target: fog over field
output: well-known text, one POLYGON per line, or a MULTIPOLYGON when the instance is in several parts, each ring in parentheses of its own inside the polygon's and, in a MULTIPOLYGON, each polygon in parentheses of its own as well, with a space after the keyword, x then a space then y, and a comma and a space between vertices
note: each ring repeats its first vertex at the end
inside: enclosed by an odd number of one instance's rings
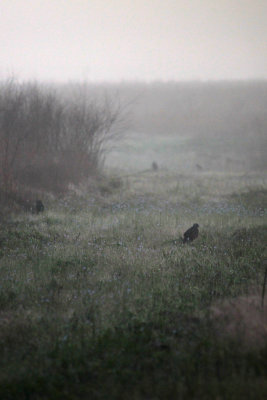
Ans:
POLYGON ((150 399, 259 400, 267 398, 266 364, 267 354, 267 210, 267 23, 267 2, 258 0, 1 0, 0 5, 0 363, 0 398, 7 400, 88 400, 146 400, 150 399))
MULTIPOLYGON (((267 29, 266 21, 267 3, 263 1, 212 0, 167 0, 163 2, 159 0, 136 1, 124 0, 59 0, 55 2, 43 0, 15 0, 0 2, 0 35, 2 50, 0 54, 0 79, 4 81, 12 76, 19 82, 34 81, 55 86, 60 83, 62 91, 71 99, 74 95, 72 91, 76 83, 87 86, 89 97, 101 93, 102 99, 109 93, 131 115, 127 130, 129 140, 140 142, 139 135, 148 141, 147 134, 153 135, 154 145, 144 157, 156 158, 163 167, 192 168, 194 163, 203 166, 205 170, 243 170, 263 168, 266 131, 267 29), (165 146, 178 146, 182 153, 173 164, 165 146), (208 155, 206 141, 211 145, 208 155), (162 144, 161 151, 156 149, 162 144)), ((138 165, 146 168, 146 162, 141 151, 136 161, 126 156, 130 166, 138 165)), ((119 165, 114 156, 109 156, 106 165, 119 165)), ((123 153, 128 145, 127 141, 115 150, 123 153)))
MULTIPOLYGON (((175 168, 179 171, 193 171, 197 163, 206 171, 244 171, 266 169, 265 155, 267 143, 267 119, 265 110, 267 105, 267 86, 266 81, 236 82, 202 83, 198 82, 178 83, 125 84, 121 85, 99 86, 95 88, 96 92, 116 93, 124 104, 129 104, 129 124, 128 131, 117 150, 119 152, 124 141, 126 147, 129 140, 133 147, 137 160, 130 159, 126 156, 127 161, 139 169, 155 159, 164 167, 175 168), (140 143, 146 142, 143 153, 140 143)), ((112 152, 108 158, 108 162, 115 164, 115 156, 112 162, 112 152)))

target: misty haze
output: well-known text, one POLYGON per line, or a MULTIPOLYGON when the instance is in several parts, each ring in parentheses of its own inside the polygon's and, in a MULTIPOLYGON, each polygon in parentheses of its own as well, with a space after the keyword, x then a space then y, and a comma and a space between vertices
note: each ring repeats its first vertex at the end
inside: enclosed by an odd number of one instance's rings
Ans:
POLYGON ((101 0, 15 1, 0 3, 0 30, 2 50, 0 59, 0 399, 36 399, 264 399, 267 395, 266 366, 267 338, 267 257, 266 253, 267 231, 266 209, 267 205, 267 97, 266 6, 262 1, 177 0, 155 1, 101 0))

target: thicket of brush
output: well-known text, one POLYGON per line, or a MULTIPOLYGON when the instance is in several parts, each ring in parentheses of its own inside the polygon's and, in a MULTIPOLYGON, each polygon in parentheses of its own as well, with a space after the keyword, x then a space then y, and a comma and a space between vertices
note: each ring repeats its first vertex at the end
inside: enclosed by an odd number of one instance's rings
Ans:
POLYGON ((115 134, 121 119, 121 113, 119 105, 112 100, 98 102, 80 88, 80 92, 75 97, 73 92, 67 99, 58 95, 55 89, 35 84, 25 83, 20 83, 11 79, 0 83, 0 196, 22 202, 31 196, 30 192, 45 191, 57 193, 65 192, 70 183, 78 184, 84 179, 94 175, 98 172, 104 157, 105 145, 115 134))

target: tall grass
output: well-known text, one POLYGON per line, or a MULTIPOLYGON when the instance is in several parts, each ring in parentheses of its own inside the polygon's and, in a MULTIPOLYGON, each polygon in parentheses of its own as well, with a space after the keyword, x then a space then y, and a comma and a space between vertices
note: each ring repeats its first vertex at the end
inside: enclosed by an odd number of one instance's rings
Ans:
POLYGON ((18 214, 6 221, 0 228, 0 281, 0 344, 1 348, 0 369, 0 397, 7 399, 106 399, 176 399, 208 398, 263 399, 267 393, 266 376, 266 306, 261 309, 260 298, 264 273, 263 264, 267 232, 266 217, 266 185, 264 174, 245 176, 236 174, 186 173, 182 175, 170 171, 152 171, 122 178, 124 185, 111 185, 107 191, 88 194, 86 190, 70 194, 60 201, 50 199, 43 215, 18 214), (196 221, 200 226, 200 237, 190 245, 183 245, 181 240, 182 233, 196 221), (234 307, 243 312, 230 313, 234 307), (246 308, 254 318, 247 318, 246 308))

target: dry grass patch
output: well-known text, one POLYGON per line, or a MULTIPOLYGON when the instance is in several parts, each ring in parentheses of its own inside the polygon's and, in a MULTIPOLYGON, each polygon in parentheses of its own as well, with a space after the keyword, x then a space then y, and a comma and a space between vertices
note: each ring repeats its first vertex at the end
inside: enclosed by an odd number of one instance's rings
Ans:
POLYGON ((267 342, 267 306, 261 307, 261 296, 258 294, 252 294, 247 296, 240 296, 234 299, 226 300, 219 302, 212 306, 211 313, 212 318, 215 322, 219 335, 223 337, 230 337, 238 341, 247 348, 263 348, 267 342))

